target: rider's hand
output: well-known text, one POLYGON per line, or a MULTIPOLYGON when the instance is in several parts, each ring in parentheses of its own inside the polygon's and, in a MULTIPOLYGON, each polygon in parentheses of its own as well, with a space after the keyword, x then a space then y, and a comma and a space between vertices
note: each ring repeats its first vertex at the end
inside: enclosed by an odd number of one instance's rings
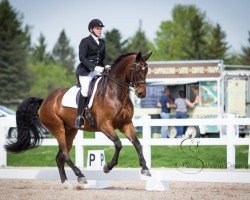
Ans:
POLYGON ((103 72, 104 68, 99 66, 96 66, 94 69, 94 71, 99 72, 99 73, 103 72))
POLYGON ((110 70, 111 68, 111 66, 110 65, 106 65, 105 68, 106 69, 110 70))

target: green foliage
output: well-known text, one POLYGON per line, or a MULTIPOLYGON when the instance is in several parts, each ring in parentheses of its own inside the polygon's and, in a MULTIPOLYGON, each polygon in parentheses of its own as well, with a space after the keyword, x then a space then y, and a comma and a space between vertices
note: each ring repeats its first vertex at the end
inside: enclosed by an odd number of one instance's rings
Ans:
POLYGON ((229 53, 228 55, 224 60, 225 64, 232 65, 241 65, 240 56, 238 53, 234 52, 235 53, 229 53))
POLYGON ((34 64, 41 63, 43 63, 48 64, 53 62, 53 59, 50 53, 46 51, 47 46, 45 37, 41 32, 40 35, 38 39, 38 45, 33 45, 35 46, 31 48, 31 59, 34 64))
POLYGON ((190 59, 195 59, 197 60, 205 58, 205 54, 204 47, 206 43, 205 36, 206 38, 206 31, 204 23, 204 17, 202 14, 198 13, 196 13, 193 17, 190 22, 190 38, 187 46, 184 46, 184 49, 187 53, 187 58, 190 59))
POLYGON ((212 29, 212 35, 211 40, 210 40, 208 45, 209 57, 211 59, 225 59, 226 57, 227 50, 229 49, 227 42, 225 41, 226 37, 226 35, 224 31, 222 31, 221 27, 219 24, 215 24, 217 25, 212 29))
POLYGON ((31 53, 32 57, 29 64, 29 69, 31 76, 30 81, 33 83, 29 91, 29 96, 34 96, 44 98, 50 94, 53 91, 59 88, 63 88, 70 87, 75 84, 76 78, 73 72, 74 54, 73 49, 68 46, 69 42, 64 31, 63 30, 53 51, 54 59, 51 54, 51 53, 46 50, 47 48, 45 36, 41 33, 38 41, 38 45, 36 45, 32 48, 31 53))
POLYGON ((28 73, 26 69, 26 60, 28 51, 29 43, 29 27, 22 28, 22 24, 20 14, 15 11, 11 6, 8 1, 1 1, 0 4, 0 102, 6 102, 13 99, 18 99, 24 97, 26 91, 29 86, 29 80, 28 73))
POLYGON ((109 63, 111 63, 117 58, 121 55, 124 54, 124 45, 126 44, 127 40, 123 41, 121 41, 121 34, 118 29, 113 29, 110 31, 108 31, 104 33, 105 40, 105 44, 106 58, 107 59, 109 63))
POLYGON ((29 92, 29 96, 34 96, 42 98, 44 98, 50 93, 56 89, 66 87, 71 87, 75 82, 75 76, 73 75, 69 76, 66 69, 63 67, 59 65, 53 64, 49 64, 39 63, 35 65, 31 64, 29 68, 32 74, 32 86, 29 92))
POLYGON ((250 32, 249 30, 248 45, 246 46, 242 46, 242 53, 240 57, 240 60, 243 65, 250 65, 250 32))
POLYGON ((128 52, 140 52, 144 53, 144 54, 149 52, 150 50, 150 43, 146 36, 144 31, 142 29, 142 22, 140 19, 139 26, 139 27, 134 36, 129 39, 125 49, 127 53, 128 52))
POLYGON ((53 49, 53 57, 56 62, 67 69, 68 74, 72 74, 74 72, 75 56, 74 49, 70 46, 70 42, 66 35, 65 31, 63 29, 53 49))
POLYGON ((153 54, 154 59, 155 57, 160 60, 176 60, 181 59, 185 57, 187 57, 187 53, 183 50, 183 46, 187 46, 188 42, 188 38, 190 37, 190 22, 192 17, 196 12, 197 14, 196 8, 193 6, 188 6, 190 7, 178 5, 176 6, 175 6, 172 12, 172 20, 164 21, 160 24, 160 27, 156 34, 155 45, 156 43, 156 51, 154 55, 153 54))
POLYGON ((172 20, 167 21, 163 21, 161 24, 155 40, 155 54, 153 54, 153 59, 164 60, 176 60, 199 59, 219 59, 215 56, 221 56, 218 58, 225 58, 225 52, 228 50, 227 43, 224 41, 226 36, 218 24, 215 28, 207 21, 205 13, 201 12, 196 6, 190 5, 176 5, 173 10, 172 15, 172 20))

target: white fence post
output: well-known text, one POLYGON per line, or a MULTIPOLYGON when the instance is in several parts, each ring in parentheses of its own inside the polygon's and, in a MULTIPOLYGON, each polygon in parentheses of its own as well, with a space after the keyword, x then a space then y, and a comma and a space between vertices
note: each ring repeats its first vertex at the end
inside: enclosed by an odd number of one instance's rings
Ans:
POLYGON ((75 138, 75 163, 77 167, 82 168, 84 167, 84 159, 83 146, 81 145, 81 141, 83 138, 83 131, 78 131, 75 138))
POLYGON ((248 155, 248 169, 250 166, 250 146, 249 144, 248 155))
POLYGON ((5 142, 7 133, 6 132, 6 131, 3 124, 0 121, 0 167, 5 166, 7 166, 7 153, 4 147, 5 142))
POLYGON ((228 118, 228 122, 231 122, 227 124, 227 140, 228 138, 227 147, 227 168, 234 169, 235 167, 235 146, 233 142, 234 138, 236 138, 236 128, 234 124, 233 126, 233 120, 235 120, 235 117, 231 116, 228 118))
POLYGON ((151 168, 151 145, 149 145, 149 141, 151 140, 151 126, 146 123, 144 123, 142 127, 143 127, 142 130, 143 147, 143 151, 144 157, 146 161, 147 166, 150 168, 151 168))

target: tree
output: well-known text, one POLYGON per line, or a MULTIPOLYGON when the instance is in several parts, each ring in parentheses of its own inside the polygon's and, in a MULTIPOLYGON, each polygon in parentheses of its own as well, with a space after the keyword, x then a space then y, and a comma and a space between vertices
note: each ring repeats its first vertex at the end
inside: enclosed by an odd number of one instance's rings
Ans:
POLYGON ((156 48, 153 57, 162 60, 172 60, 195 59, 207 59, 207 45, 211 38, 211 34, 212 26, 206 19, 205 13, 200 11, 196 6, 190 5, 176 5, 172 12, 172 20, 164 21, 161 23, 160 28, 157 32, 157 36, 155 40, 155 44, 156 48))
POLYGON ((112 62, 113 61, 121 55, 125 53, 124 50, 124 45, 126 44, 127 40, 123 41, 121 41, 121 34, 118 29, 113 29, 110 31, 108 31, 104 33, 105 40, 105 44, 106 58, 108 61, 108 62, 112 62))
POLYGON ((224 61, 225 61, 225 64, 232 65, 241 65, 240 59, 240 55, 236 52, 231 52, 233 53, 229 53, 229 54, 224 61))
POLYGON ((30 70, 32 74, 32 86, 29 91, 29 96, 34 96, 42 98, 46 97, 46 96, 54 90, 60 88, 73 86, 75 82, 75 75, 68 75, 67 69, 66 68, 62 68, 62 66, 55 64, 36 63, 38 64, 33 64, 29 66, 30 70))
POLYGON ((174 28, 174 25, 172 21, 165 21, 160 24, 160 29, 156 34, 157 36, 155 40, 155 48, 154 53, 152 56, 153 59, 158 60, 167 60, 176 59, 176 55, 178 55, 180 51, 180 45, 178 45, 179 41, 181 41, 176 38, 177 37, 176 28, 174 28))
POLYGON ((38 45, 33 45, 35 46, 31 48, 31 59, 34 64, 41 63, 43 63, 48 64, 53 62, 53 59, 50 53, 46 51, 47 47, 46 40, 44 35, 41 32, 38 39, 38 45))
POLYGON ((240 56, 240 60, 243 65, 250 65, 250 31, 247 33, 249 33, 248 42, 248 46, 242 46, 242 54, 240 56))
POLYGON ((0 101, 5 102, 14 99, 19 99, 24 97, 26 92, 29 87, 29 82, 28 73, 26 67, 26 59, 28 54, 29 38, 29 27, 22 28, 22 19, 19 13, 14 10, 11 6, 7 0, 0 2, 0 101))
POLYGON ((224 40, 226 39, 226 35, 224 31, 222 31, 221 27, 219 24, 215 24, 217 25, 212 29, 212 36, 210 41, 208 45, 208 50, 207 57, 210 59, 226 59, 226 55, 228 48, 229 50, 228 43, 224 40))
POLYGON ((205 51, 204 47, 206 44, 206 39, 205 41, 206 33, 204 24, 204 18, 202 14, 196 13, 190 21, 190 35, 189 39, 188 44, 187 46, 184 46, 184 48, 187 53, 187 59, 197 59, 197 60, 205 58, 205 51))
POLYGON ((135 34, 132 38, 130 38, 127 45, 125 49, 128 52, 140 52, 145 53, 149 51, 150 49, 150 43, 148 39, 146 37, 145 33, 142 29, 142 22, 140 19, 139 23, 139 27, 135 34))
POLYGON ((67 69, 68 74, 72 74, 74 72, 75 56, 74 49, 70 46, 70 42, 66 35, 65 31, 63 29, 53 49, 53 57, 56 62, 67 69))

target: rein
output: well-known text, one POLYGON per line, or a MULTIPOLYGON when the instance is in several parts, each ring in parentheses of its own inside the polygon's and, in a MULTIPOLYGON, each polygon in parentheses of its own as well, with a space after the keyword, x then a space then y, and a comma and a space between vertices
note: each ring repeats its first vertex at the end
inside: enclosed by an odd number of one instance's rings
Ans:
POLYGON ((107 73, 103 73, 103 77, 104 76, 108 78, 119 85, 123 86, 124 87, 125 87, 131 91, 135 91, 130 88, 131 87, 136 87, 130 83, 130 84, 127 83, 111 76, 107 73))
POLYGON ((135 74, 137 68, 136 68, 137 66, 141 67, 142 70, 144 70, 149 67, 147 66, 143 66, 137 63, 133 63, 131 68, 129 69, 132 70, 130 74, 130 83, 127 83, 111 76, 109 74, 109 70, 107 70, 107 73, 103 72, 102 74, 103 76, 108 78, 119 85, 123 86, 124 87, 125 87, 131 91, 135 91, 130 88, 130 87, 134 88, 136 85, 145 84, 146 84, 146 80, 136 81, 135 74))

